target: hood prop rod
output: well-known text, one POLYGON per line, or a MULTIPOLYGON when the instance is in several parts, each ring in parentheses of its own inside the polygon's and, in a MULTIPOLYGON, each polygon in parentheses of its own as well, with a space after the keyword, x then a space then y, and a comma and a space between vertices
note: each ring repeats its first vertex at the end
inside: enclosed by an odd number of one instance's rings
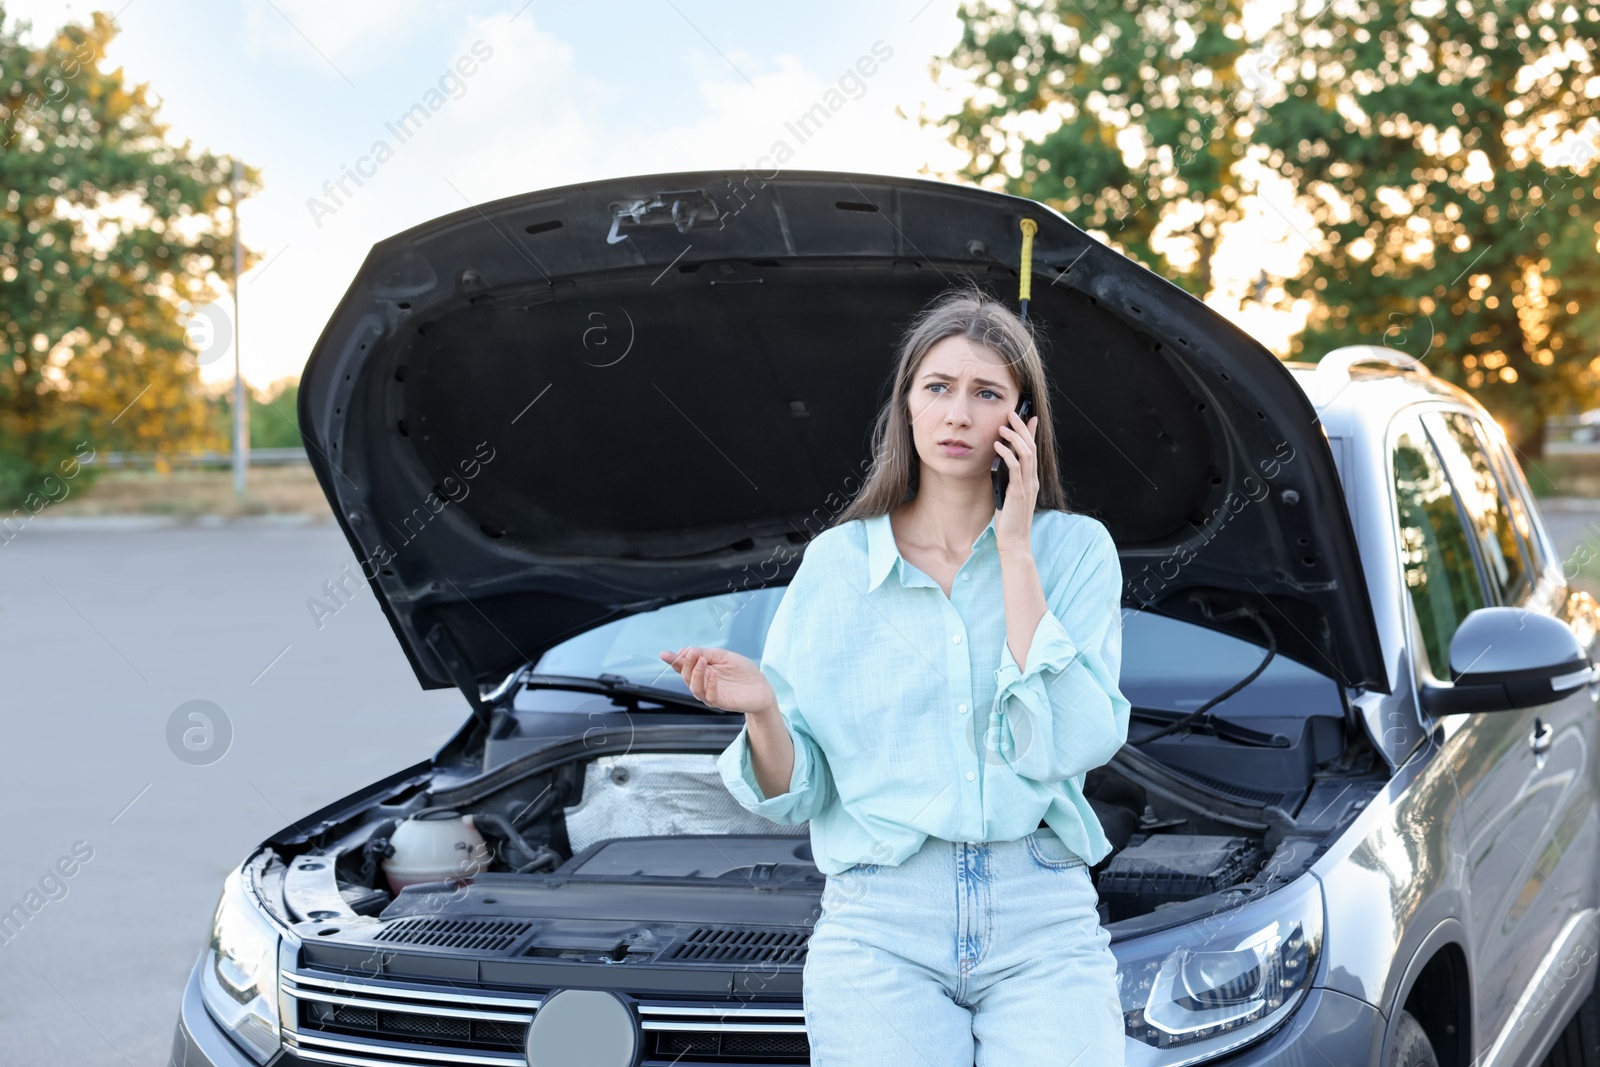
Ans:
POLYGON ((1022 234, 1019 276, 1019 317, 1023 323, 1027 323, 1029 303, 1031 296, 1032 261, 1033 239, 1038 227, 1034 219, 1024 217, 1019 224, 1022 234))
POLYGON ((474 716, 486 729, 490 726, 492 710, 484 700, 475 679, 468 669, 460 650, 442 624, 435 624, 426 636, 426 642, 433 650, 457 687, 466 697, 472 708, 474 716))

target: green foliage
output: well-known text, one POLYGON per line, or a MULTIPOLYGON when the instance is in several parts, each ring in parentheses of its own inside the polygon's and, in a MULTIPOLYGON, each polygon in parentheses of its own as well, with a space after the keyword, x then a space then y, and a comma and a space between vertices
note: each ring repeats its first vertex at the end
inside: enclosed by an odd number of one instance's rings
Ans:
POLYGON ((950 62, 974 78, 974 91, 945 127, 953 143, 970 154, 964 177, 1050 203, 1084 229, 1105 232, 1119 250, 1201 297, 1211 289, 1210 259, 1224 224, 1244 218, 1240 203, 1246 187, 1231 165, 1244 154, 1249 134, 1234 119, 1238 86, 1233 67, 1250 52, 1241 29, 1243 0, 1198 4, 1120 3, 1115 0, 1040 0, 996 8, 977 0, 960 10, 966 28, 950 62), (1134 136, 1144 147, 1131 165, 1118 138, 1134 136), (1159 254, 1152 245, 1158 232, 1183 254, 1159 254))
POLYGON ((280 382, 257 395, 252 395, 250 433, 252 447, 267 448, 304 448, 298 424, 297 408, 298 398, 298 379, 280 382))
POLYGON ((1325 0, 1299 0, 1280 22, 1249 36, 1238 0, 1209 4, 1112 0, 1027 0, 1018 8, 964 7, 965 35, 952 60, 974 77, 975 92, 948 128, 954 143, 970 150, 969 178, 1050 201, 1081 226, 1106 232, 1125 251, 1202 297, 1208 292, 1210 243, 1266 172, 1286 177, 1316 224, 1305 239, 1303 270, 1283 283, 1287 300, 1306 299, 1313 310, 1290 355, 1309 360, 1346 343, 1384 344, 1423 359, 1434 373, 1475 393, 1529 453, 1540 453, 1544 417, 1592 406, 1600 389, 1600 317, 1594 266, 1600 215, 1593 179, 1600 106, 1600 9, 1591 3, 1443 0, 1330 6, 1325 0), (1162 262, 1150 239, 1171 230, 1201 262, 1162 262))
MULTIPOLYGON (((203 305, 218 294, 217 278, 231 274, 232 239, 228 223, 232 161, 167 141, 146 85, 127 86, 120 70, 101 70, 114 30, 109 14, 96 12, 90 25, 69 24, 36 49, 22 44, 0 1, 0 506, 15 507, 73 456, 80 441, 92 450, 175 451, 211 444, 208 412, 180 304, 203 305)), ((259 172, 244 168, 245 193, 259 189, 259 172)))
POLYGON ((1592 171, 1600 82, 1593 62, 1600 39, 1600 8, 1519 0, 1498 5, 1412 3, 1373 21, 1291 14, 1277 32, 1299 46, 1280 63, 1288 92, 1257 136, 1276 165, 1310 195, 1327 243, 1288 292, 1322 296, 1300 344, 1312 353, 1345 343, 1387 343, 1425 360, 1433 372, 1475 392, 1529 451, 1540 451, 1544 416, 1587 406, 1599 381, 1589 364, 1598 357, 1593 257, 1600 220, 1592 183, 1577 176, 1592 171))
MULTIPOLYGON (((303 441, 299 430, 297 413, 298 379, 283 379, 262 390, 247 387, 249 398, 249 438, 251 448, 303 448, 303 441)), ((218 447, 225 451, 231 449, 232 433, 233 394, 231 386, 213 399, 212 425, 221 443, 218 447)))

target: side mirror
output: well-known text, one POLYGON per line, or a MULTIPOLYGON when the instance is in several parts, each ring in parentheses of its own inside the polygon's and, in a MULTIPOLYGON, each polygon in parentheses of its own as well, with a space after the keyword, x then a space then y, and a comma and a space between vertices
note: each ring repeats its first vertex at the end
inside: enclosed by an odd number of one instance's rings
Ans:
POLYGON ((1593 666, 1572 630, 1558 618, 1507 606, 1491 606, 1473 610, 1458 626, 1450 645, 1451 685, 1424 684, 1419 692, 1423 710, 1431 715, 1520 709, 1555 702, 1600 679, 1600 669, 1593 666))

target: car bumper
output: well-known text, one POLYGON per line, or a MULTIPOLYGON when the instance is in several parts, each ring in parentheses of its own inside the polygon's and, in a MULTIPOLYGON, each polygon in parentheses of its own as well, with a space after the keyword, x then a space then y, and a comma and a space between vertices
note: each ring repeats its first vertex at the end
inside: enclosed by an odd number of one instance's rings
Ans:
POLYGON ((202 1000, 200 986, 201 959, 197 959, 184 991, 168 1067, 258 1067, 256 1062, 239 1049, 210 1016, 202 1000))
POLYGON ((1372 1005, 1333 990, 1313 987, 1302 1005, 1284 1025, 1259 1043, 1234 1054, 1205 1062, 1206 1067, 1324 1067, 1329 1064, 1354 1065, 1379 1064, 1386 1023, 1384 1018, 1372 1005))
MULTIPOLYGON (((1325 1067, 1329 1063, 1350 1065, 1378 1063, 1385 1027, 1384 1018, 1371 1005, 1333 990, 1313 988, 1302 1005, 1284 1025, 1260 1043, 1223 1058, 1206 1061, 1206 1067, 1325 1067)), ((257 1067, 253 1060, 244 1054, 217 1025, 201 1002, 198 959, 184 991, 169 1067, 257 1067)), ((273 1063, 282 1067, 300 1062, 293 1054, 283 1053, 273 1063)))

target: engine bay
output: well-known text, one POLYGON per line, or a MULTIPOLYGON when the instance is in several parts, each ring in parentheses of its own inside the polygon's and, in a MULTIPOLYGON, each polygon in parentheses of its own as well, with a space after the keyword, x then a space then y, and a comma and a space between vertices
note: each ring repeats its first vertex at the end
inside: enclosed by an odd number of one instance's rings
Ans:
MULTIPOLYGON (((306 953, 326 967, 362 967, 381 949, 387 972, 416 966, 433 975, 440 955, 504 960, 693 966, 737 960, 798 968, 826 879, 813 862, 807 825, 776 824, 743 809, 725 789, 715 763, 720 747, 691 751, 635 744, 608 752, 598 744, 583 754, 553 752, 495 776, 446 787, 437 774, 398 789, 295 845, 281 842, 263 868, 263 885, 306 944, 306 953)), ((1297 877, 1382 785, 1371 750, 1355 746, 1322 764, 1299 794, 1265 793, 1172 767, 1131 747, 1085 777, 1085 794, 1114 847, 1091 871, 1100 895, 1100 917, 1115 939, 1182 923, 1232 893, 1239 901, 1297 877)))

